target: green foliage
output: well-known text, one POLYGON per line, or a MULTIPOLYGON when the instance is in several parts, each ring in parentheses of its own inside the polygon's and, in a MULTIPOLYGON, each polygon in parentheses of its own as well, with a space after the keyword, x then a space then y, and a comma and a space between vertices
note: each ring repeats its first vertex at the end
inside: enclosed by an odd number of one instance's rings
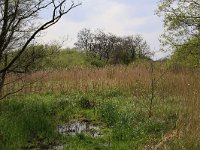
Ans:
POLYGON ((100 60, 98 57, 91 55, 93 54, 88 53, 86 59, 86 63, 87 61, 88 65, 100 68, 103 67, 107 66, 106 65, 106 61, 103 59, 100 60))
POLYGON ((130 52, 123 50, 122 50, 118 52, 113 52, 113 53, 110 60, 109 61, 110 64, 123 64, 127 65, 134 61, 135 58, 131 58, 131 56, 130 52))
MULTIPOLYGON (((11 69, 12 70, 18 72, 24 72, 44 70, 53 69, 62 69, 78 67, 96 67, 100 68, 101 67, 105 67, 106 65, 119 64, 126 64, 126 65, 130 64, 133 60, 131 57, 131 54, 127 51, 121 51, 117 53, 113 53, 112 57, 108 60, 104 58, 100 59, 99 56, 95 56, 94 54, 87 52, 79 51, 75 49, 71 49, 69 48, 65 49, 61 49, 58 45, 32 45, 27 48, 27 49, 22 55, 16 62, 11 69)), ((8 58, 10 60, 14 58, 17 53, 17 51, 15 52, 9 53, 8 58)), ((136 59, 143 59, 143 57, 136 59)))
POLYGON ((86 60, 87 57, 86 57, 85 53, 78 51, 77 51, 73 49, 64 49, 60 51, 59 51, 51 61, 51 64, 46 64, 47 68, 61 69, 66 68, 78 67, 87 66, 89 64, 86 60))
POLYGON ((87 96, 83 96, 81 97, 80 98, 79 103, 80 107, 86 109, 90 109, 94 107, 95 107, 95 105, 94 100, 90 99, 91 98, 87 96))
MULTIPOLYGON (((14 69, 18 71, 24 71, 26 68, 26 71, 34 71, 52 69, 60 69, 77 67, 90 66, 95 66, 100 67, 105 65, 100 61, 96 59, 91 59, 84 53, 80 51, 78 51, 74 49, 61 49, 56 45, 40 45, 32 46, 34 45, 27 47, 27 49, 23 54, 16 62, 11 69, 13 68, 14 69)), ((14 52, 9 54, 8 59, 11 59, 18 53, 14 52)))
POLYGON ((147 136, 155 135, 159 136, 166 132, 168 130, 165 125, 165 122, 160 120, 152 119, 148 118, 143 114, 142 113, 131 110, 126 106, 126 109, 120 109, 119 106, 111 102, 107 102, 101 106, 100 111, 102 121, 105 122, 108 126, 112 128, 112 137, 114 140, 121 141, 130 141, 134 140, 135 141, 140 140, 143 138, 144 142, 149 137, 147 136))
POLYGON ((51 139, 56 136, 55 129, 56 125, 56 121, 54 116, 52 116, 54 110, 52 110, 50 106, 49 106, 43 101, 38 97, 29 97, 25 99, 10 100, 1 106, 0 121, 0 131, 2 138, 0 142, 0 148, 3 149, 17 149, 26 144, 28 140, 34 140, 40 138, 44 138, 51 139))
POLYGON ((200 39, 196 38, 193 38, 183 45, 177 48, 173 54, 171 58, 170 63, 169 61, 171 67, 175 66, 178 67, 196 68, 200 68, 200 39))
POLYGON ((118 89, 116 88, 113 89, 110 89, 109 91, 109 89, 105 91, 103 91, 100 93, 99 93, 101 97, 106 98, 106 99, 109 98, 119 97, 123 97, 124 95, 125 94, 118 89))
MULTIPOLYGON (((58 53, 59 47, 56 45, 30 45, 22 54, 13 65, 10 70, 15 71, 22 71, 20 72, 27 71, 36 71, 45 69, 49 68, 50 65, 51 67, 51 61, 58 53)), ((18 50, 8 54, 8 61, 12 60, 18 53, 18 50)))
POLYGON ((54 115, 56 116, 58 123, 69 122, 70 120, 76 112, 77 110, 77 105, 76 101, 72 100, 73 99, 66 96, 61 96, 57 98, 56 101, 53 101, 49 103, 51 104, 53 111, 54 109, 55 114, 54 115))
POLYGON ((193 0, 189 1, 179 0, 169 0, 171 1, 164 0, 160 0, 158 7, 157 14, 160 16, 164 16, 164 22, 165 32, 162 36, 162 42, 163 46, 170 46, 166 49, 170 48, 174 49, 177 45, 183 44, 189 39, 197 36, 200 34, 199 29, 200 19, 200 15, 199 11, 200 5, 199 1, 193 0))
POLYGON ((78 92, 68 93, 68 95, 59 95, 48 94, 40 96, 36 95, 26 96, 16 96, 5 102, 1 103, 0 108, 0 149, 18 149, 26 145, 30 140, 32 145, 35 145, 39 141, 45 142, 47 146, 52 143, 60 143, 58 144, 66 143, 63 149, 86 149, 90 150, 95 149, 138 149, 150 144, 158 143, 163 135, 174 129, 174 125, 178 119, 177 114, 177 106, 179 106, 177 98, 163 100, 158 97, 156 97, 154 104, 154 114, 152 118, 149 118, 147 114, 148 110, 148 102, 144 99, 133 98, 132 95, 124 93, 116 88, 112 90, 106 90, 95 92, 78 92), (65 125, 74 121, 86 121, 95 126, 97 125, 102 136, 93 138, 83 133, 78 134, 74 136, 62 136, 62 134, 58 134, 57 129, 58 125, 65 125))
POLYGON ((110 102, 106 102, 108 103, 103 104, 100 109, 99 111, 100 111, 101 118, 103 122, 104 122, 109 126, 114 126, 116 123, 118 119, 118 113, 119 113, 118 109, 116 105, 110 102))
POLYGON ((86 136, 83 134, 79 134, 75 137, 69 137, 67 140, 67 144, 65 148, 64 146, 64 150, 75 150, 73 149, 80 150, 103 150, 103 149, 107 150, 109 148, 105 146, 104 147, 104 143, 108 142, 105 139, 101 138, 93 138, 86 136))

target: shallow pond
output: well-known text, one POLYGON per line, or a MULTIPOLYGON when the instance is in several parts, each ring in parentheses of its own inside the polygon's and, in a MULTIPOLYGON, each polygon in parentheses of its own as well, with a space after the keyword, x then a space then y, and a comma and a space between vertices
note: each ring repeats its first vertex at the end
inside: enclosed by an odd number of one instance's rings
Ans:
MULTIPOLYGON (((74 136, 81 133, 87 136, 90 136, 94 138, 97 137, 103 136, 103 135, 100 131, 100 127, 98 126, 96 126, 87 121, 75 121, 67 124, 61 125, 58 126, 58 132, 63 135, 68 136, 74 136)), ((39 145, 34 145, 30 147, 24 147, 21 149, 26 150, 41 150, 45 149, 50 150, 62 150, 68 144, 57 144, 47 145, 37 144, 39 145)))
POLYGON ((92 125, 90 122, 86 121, 77 121, 73 122, 63 125, 58 126, 58 132, 64 135, 72 136, 82 133, 88 136, 95 137, 103 136, 103 135, 100 131, 100 127, 98 126, 92 125))

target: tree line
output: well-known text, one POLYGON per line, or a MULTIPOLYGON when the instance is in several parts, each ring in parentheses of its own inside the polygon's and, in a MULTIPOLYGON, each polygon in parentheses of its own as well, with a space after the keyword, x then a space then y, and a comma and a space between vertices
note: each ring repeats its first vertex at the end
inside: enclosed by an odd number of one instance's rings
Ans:
POLYGON ((143 58, 150 59, 151 54, 150 49, 150 47, 141 35, 137 35, 125 36, 121 37, 111 33, 106 33, 102 30, 98 29, 97 30, 92 32, 90 29, 84 28, 78 32, 77 38, 77 42, 74 44, 76 48, 81 50, 91 57, 98 58, 96 59, 102 60, 109 64, 128 64, 132 62, 136 59, 139 58, 143 58))

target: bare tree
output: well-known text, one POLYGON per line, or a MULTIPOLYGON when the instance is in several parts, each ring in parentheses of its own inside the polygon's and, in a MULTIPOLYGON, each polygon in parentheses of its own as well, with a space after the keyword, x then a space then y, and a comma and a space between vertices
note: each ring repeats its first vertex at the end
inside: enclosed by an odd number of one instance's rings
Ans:
MULTIPOLYGON (((21 72, 25 73, 27 69, 21 70, 15 70, 19 67, 11 67, 15 65, 17 61, 27 49, 28 45, 38 36, 41 31, 45 30, 56 23, 61 19, 63 15, 67 14, 69 11, 78 6, 82 3, 76 3, 72 1, 70 5, 66 0, 1 0, 0 3, 0 99, 7 95, 3 95, 2 92, 4 85, 9 83, 5 83, 6 76, 11 72, 15 73, 16 72, 21 72), (48 11, 49 14, 49 10, 51 10, 51 14, 49 19, 46 22, 40 23, 39 22, 40 17, 39 16, 41 12, 48 11), (10 57, 11 52, 13 57, 10 57)), ((16 92, 15 90, 11 92, 16 92)))
POLYGON ((93 41, 93 34, 92 34, 90 29, 85 28, 80 31, 79 32, 77 36, 78 40, 75 44, 76 47, 87 52, 88 52, 92 49, 91 48, 93 41))
POLYGON ((108 41, 106 32, 105 34, 104 31, 100 29, 97 29, 94 35, 94 46, 95 44, 93 52, 94 51, 98 55, 100 60, 104 59, 106 54, 105 54, 107 50, 107 47, 108 41))

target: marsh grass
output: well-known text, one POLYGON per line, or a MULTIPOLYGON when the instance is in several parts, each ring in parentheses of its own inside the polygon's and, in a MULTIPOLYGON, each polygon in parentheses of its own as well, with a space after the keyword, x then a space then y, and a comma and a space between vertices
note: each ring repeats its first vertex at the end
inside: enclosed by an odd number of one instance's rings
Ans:
POLYGON ((39 138, 47 137, 49 140, 53 137, 55 136, 54 130, 56 123, 55 125, 54 117, 52 117, 52 112, 51 107, 45 104, 44 101, 40 101, 36 96, 35 99, 30 98, 13 100, 6 101, 1 108, 1 119, 0 123, 1 129, 1 133, 3 137, 2 143, 0 145, 3 146, 2 149, 13 148, 13 149, 22 145, 27 142, 27 139, 32 140, 39 138), (15 142, 15 145, 11 144, 15 142))
MULTIPOLYGON (((143 65, 121 66, 110 66, 103 68, 74 68, 63 70, 44 71, 36 72, 26 76, 26 80, 23 82, 27 83, 25 87, 21 92, 21 94, 39 93, 37 94, 55 93, 62 94, 76 92, 87 92, 92 91, 98 93, 101 91, 107 91, 111 90, 116 89, 116 94, 121 93, 133 93, 137 97, 143 96, 145 92, 146 93, 150 92, 151 88, 151 68, 149 64, 143 65)), ((180 70, 176 72, 172 70, 167 69, 161 65, 154 64, 154 73, 155 79, 159 79, 156 85, 155 89, 156 95, 162 96, 164 98, 170 96, 176 96, 191 97, 195 92, 199 97, 200 84, 200 80, 199 71, 195 70, 180 70), (160 78, 160 77, 164 71, 166 73, 160 78)), ((16 82, 8 85, 4 88, 6 94, 6 91, 14 90, 15 88, 19 87, 21 83, 16 82)), ((15 76, 11 75, 7 78, 7 82, 14 80, 15 76)))
MULTIPOLYGON (((65 149, 141 149, 145 147, 152 149, 161 145, 160 149, 191 149, 199 149, 200 130, 199 126, 200 122, 199 114, 200 114, 199 108, 200 104, 199 100, 200 94, 200 75, 199 71, 189 70, 181 70, 177 71, 171 70, 166 71, 164 67, 159 64, 155 64, 154 73, 155 79, 161 78, 156 84, 154 88, 154 99, 152 103, 148 100, 152 93, 151 88, 152 79, 151 70, 147 64, 129 66, 113 66, 102 68, 73 68, 65 70, 55 71, 48 73, 43 77, 44 72, 38 72, 30 74, 26 79, 28 83, 34 82, 21 91, 21 92, 1 103, 0 127, 0 148, 7 148, 9 145, 19 147, 27 144, 28 140, 37 141, 41 136, 47 144, 55 140, 61 143, 68 142, 65 149), (94 139, 81 134, 74 137, 63 137, 56 132, 56 126, 67 123, 74 120, 85 120, 100 125, 104 136, 94 139), (152 115, 149 118, 149 109, 151 104, 152 106, 151 111, 152 115), (169 135, 176 130, 176 135, 170 137, 169 135), (38 80, 41 76, 43 80, 38 80), (160 76, 165 72, 164 76, 160 76), (165 138, 173 137, 169 139, 165 138)), ((15 77, 11 76, 6 81, 12 80, 15 77)), ((12 88, 16 87, 21 83, 16 83, 12 88)), ((5 90, 10 90, 9 85, 5 90)))
POLYGON ((29 142, 35 146, 37 147, 50 144, 55 143, 60 139, 59 133, 57 131, 57 127, 61 122, 65 122, 70 120, 71 115, 76 111, 73 108, 73 104, 66 98, 57 98, 57 96, 51 95, 40 96, 38 95, 32 95, 30 96, 12 97, 12 98, 2 103, 1 102, 0 121, 0 131, 1 135, 0 146, 1 149, 17 149, 23 146, 29 146, 29 142), (37 143, 36 145, 33 144, 37 143))

